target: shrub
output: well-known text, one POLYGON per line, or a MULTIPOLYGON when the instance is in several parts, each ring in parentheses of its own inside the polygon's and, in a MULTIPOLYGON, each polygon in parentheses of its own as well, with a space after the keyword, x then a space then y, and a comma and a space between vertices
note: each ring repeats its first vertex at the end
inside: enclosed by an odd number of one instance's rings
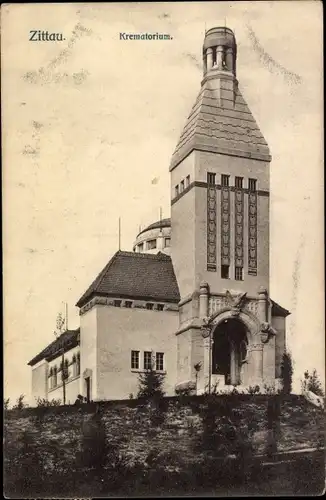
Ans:
POLYGON ((38 397, 36 400, 37 406, 38 407, 48 407, 59 406, 61 405, 61 401, 60 399, 56 399, 48 400, 47 399, 38 397))
POLYGON ((310 391, 317 395, 318 396, 324 397, 324 392, 321 381, 320 381, 316 370, 315 368, 311 374, 310 374, 308 370, 304 372, 304 378, 302 381, 302 387, 303 391, 310 391))
POLYGON ((139 387, 137 397, 146 401, 154 399, 158 399, 163 398, 165 394, 163 388, 165 378, 165 374, 157 373, 154 369, 154 360, 152 360, 151 368, 147 370, 143 373, 139 373, 139 377, 138 381, 139 383, 139 387))
POLYGON ((21 410, 27 407, 28 406, 24 401, 25 396, 26 395, 22 394, 17 398, 16 403, 13 407, 13 409, 20 410, 21 410))
POLYGON ((290 394, 292 391, 293 366, 292 355, 288 352, 284 352, 282 359, 281 366, 281 374, 282 388, 282 392, 285 394, 290 394))
POLYGON ((260 392, 260 386, 258 385, 254 385, 256 386, 249 386, 248 391, 248 392, 250 395, 259 394, 260 392))

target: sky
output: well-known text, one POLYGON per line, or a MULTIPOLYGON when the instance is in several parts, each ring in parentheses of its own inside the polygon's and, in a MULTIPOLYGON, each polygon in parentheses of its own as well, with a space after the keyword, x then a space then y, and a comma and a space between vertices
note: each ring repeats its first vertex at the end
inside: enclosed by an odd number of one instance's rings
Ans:
POLYGON ((291 311, 287 324, 287 345, 294 359, 295 390, 299 390, 303 371, 315 369, 324 378, 325 353, 323 227, 323 198, 322 3, 309 1, 243 2, 225 2, 126 4, 8 4, 2 7, 2 80, 4 315, 4 395, 14 401, 21 393, 31 402, 31 370, 27 362, 54 339, 57 313, 64 312, 64 302, 68 303, 68 327, 79 327, 77 301, 118 248, 118 220, 121 216, 121 248, 129 251, 139 230, 159 218, 160 206, 164 217, 170 216, 169 161, 200 87, 202 76, 202 46, 205 29, 224 24, 234 30, 238 45, 237 70, 239 86, 271 149, 271 270, 270 293, 273 299, 291 311), (120 33, 167 33, 173 37, 167 41, 128 41, 119 39, 120 33), (44 30, 63 34, 63 42, 29 42, 30 30, 44 30))

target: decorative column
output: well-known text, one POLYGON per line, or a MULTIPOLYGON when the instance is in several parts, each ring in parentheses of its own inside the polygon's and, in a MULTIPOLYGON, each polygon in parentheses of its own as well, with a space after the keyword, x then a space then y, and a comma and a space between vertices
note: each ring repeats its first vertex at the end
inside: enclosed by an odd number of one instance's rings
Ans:
POLYGON ((209 296, 208 298, 209 292, 209 287, 208 283, 204 282, 203 281, 200 285, 199 304, 199 317, 202 319, 208 317, 208 308, 209 296))
POLYGON ((253 380, 253 384, 261 385, 263 381, 263 344, 258 341, 257 343, 251 344, 249 348, 250 354, 250 371, 249 376, 251 380, 253 380))
POLYGON ((263 323, 268 321, 268 294, 266 289, 262 287, 262 288, 259 289, 258 296, 258 317, 260 322, 263 323))
POLYGON ((223 53, 224 49, 223 46, 218 46, 216 49, 216 65, 218 70, 222 70, 223 68, 223 53))
POLYGON ((207 71, 210 71, 212 69, 213 65, 213 50, 212 48, 208 48, 206 52, 207 60, 207 71))
POLYGON ((227 70, 233 73, 234 70, 233 65, 233 49, 231 48, 227 48, 226 51, 226 64, 227 70))

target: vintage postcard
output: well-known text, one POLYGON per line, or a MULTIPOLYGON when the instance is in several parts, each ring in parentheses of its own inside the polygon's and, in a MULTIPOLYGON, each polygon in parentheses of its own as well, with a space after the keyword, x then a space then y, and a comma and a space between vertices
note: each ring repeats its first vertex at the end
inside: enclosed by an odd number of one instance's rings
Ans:
POLYGON ((47 3, 1 5, 1 93, 2 115, 4 310, 4 495, 8 498, 48 498, 162 496, 322 495, 325 482, 324 422, 325 362, 323 199, 324 187, 323 146, 323 40, 322 3, 314 1, 225 2, 47 3))

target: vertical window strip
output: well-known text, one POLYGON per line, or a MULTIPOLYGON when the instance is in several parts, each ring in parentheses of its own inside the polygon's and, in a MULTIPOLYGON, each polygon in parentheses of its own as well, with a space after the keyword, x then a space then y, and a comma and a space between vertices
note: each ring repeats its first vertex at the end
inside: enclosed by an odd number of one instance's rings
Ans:
POLYGON ((222 175, 221 196, 221 266, 230 266, 230 191, 228 183, 229 176, 222 175))
POLYGON ((216 211, 217 195, 215 183, 215 174, 211 173, 207 173, 207 237, 207 271, 216 271, 217 251, 216 252, 217 229, 217 213, 216 211))
POLYGON ((248 198, 248 274, 253 276, 257 275, 257 191, 249 191, 248 198))
POLYGON ((236 183, 239 187, 235 187, 235 192, 234 197, 235 203, 234 208, 235 228, 235 240, 234 242, 235 246, 234 250, 235 268, 244 268, 244 193, 240 186, 242 186, 241 178, 236 178, 236 179, 241 179, 241 181, 238 180, 236 183))

